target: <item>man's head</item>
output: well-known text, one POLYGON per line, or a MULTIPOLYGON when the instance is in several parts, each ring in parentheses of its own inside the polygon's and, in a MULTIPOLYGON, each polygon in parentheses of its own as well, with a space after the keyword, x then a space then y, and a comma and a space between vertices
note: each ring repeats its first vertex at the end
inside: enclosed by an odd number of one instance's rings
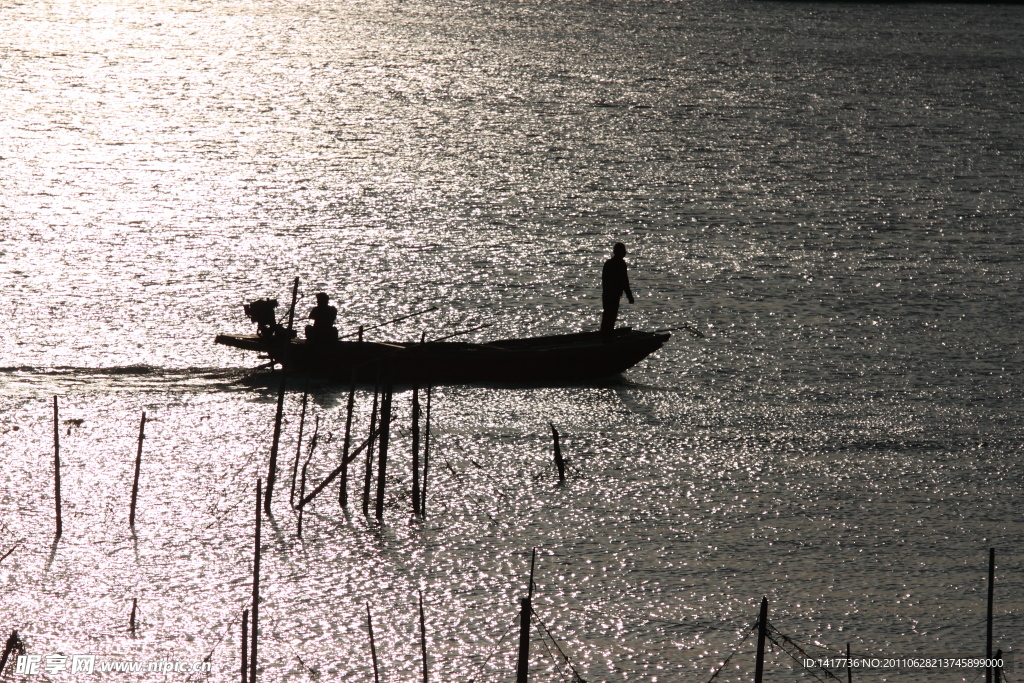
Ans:
POLYGON ((624 244, 620 242, 615 244, 613 250, 614 255, 618 257, 623 257, 627 254, 626 248, 624 244))
POLYGON ((327 294, 323 292, 316 293, 316 298, 318 305, 325 305, 329 302, 329 298, 327 294))

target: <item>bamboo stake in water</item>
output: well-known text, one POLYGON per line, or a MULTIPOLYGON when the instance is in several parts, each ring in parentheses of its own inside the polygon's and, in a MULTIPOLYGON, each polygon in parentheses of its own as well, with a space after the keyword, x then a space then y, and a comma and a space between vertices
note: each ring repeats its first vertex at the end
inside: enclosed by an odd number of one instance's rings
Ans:
POLYGON ((298 463, 300 458, 304 428, 304 421, 307 409, 308 395, 308 383, 303 393, 298 436, 295 456, 293 464, 290 495, 290 505, 294 510, 295 504, 294 498, 295 494, 298 469, 298 463))
POLYGON ((534 583, 533 581, 536 551, 534 547, 531 559, 531 565, 528 592, 528 596, 521 600, 520 623, 520 639, 517 666, 517 683, 527 683, 528 679, 530 635, 530 625, 532 613, 532 596, 534 583))
POLYGON ((428 385, 427 390, 426 408, 423 457, 423 477, 420 506, 420 515, 425 518, 426 514, 427 482, 428 482, 429 462, 430 444, 431 436, 430 432, 431 428, 431 403, 432 387, 428 385))
POLYGON ((136 631, 136 625, 137 603, 137 598, 133 598, 132 607, 130 617, 130 632, 134 635, 136 631))
POLYGON ((386 472, 390 430, 393 389, 389 383, 382 396, 379 443, 379 455, 377 481, 375 517, 379 523, 383 520, 384 503, 386 486, 386 472))
POLYGON ((418 386, 414 384, 412 396, 412 433, 411 437, 412 443, 412 510, 414 515, 419 515, 421 511, 421 495, 419 470, 420 466, 419 455, 419 422, 420 414, 419 391, 418 386))
POLYGON ((847 673, 848 683, 852 683, 852 666, 850 654, 850 645, 851 644, 847 643, 847 659, 846 657, 847 665, 847 673))
POLYGON ((425 623, 423 599, 422 591, 419 591, 419 615, 421 635, 421 645, 423 664, 423 683, 428 683, 428 666, 427 645, 425 627, 425 623))
POLYGON ((56 523, 56 538, 60 538, 62 534, 62 512, 61 489, 60 464, 59 421, 58 400, 56 394, 53 398, 53 425, 54 447, 54 474, 56 523))
POLYGON ((379 376, 378 381, 375 387, 374 397, 371 415, 369 435, 371 440, 366 450, 365 474, 362 503, 362 509, 364 516, 368 516, 369 500, 372 480, 373 448, 374 443, 372 440, 377 429, 376 421, 378 408, 379 386, 379 376))
POLYGON ((295 308, 299 283, 299 278, 296 277, 294 282, 291 305, 285 341, 284 352, 282 359, 282 371, 277 403, 272 444, 268 473, 266 491, 264 498, 264 508, 267 515, 271 517, 272 497, 277 475, 277 461, 283 415, 283 407, 288 369, 288 359, 295 308))
POLYGON ((260 592, 261 536, 261 528, 262 522, 261 505, 263 497, 261 488, 262 482, 258 479, 257 486, 254 554, 252 600, 251 611, 252 611, 249 683, 256 683, 257 678, 258 646, 258 621, 260 592))
POLYGON ((763 677, 764 657, 765 643, 767 632, 768 600, 764 596, 760 608, 760 613, 758 621, 758 633, 757 648, 754 683, 762 683, 763 677))
POLYGON ((248 683, 248 640, 249 636, 248 631, 249 626, 248 622, 249 616, 249 609, 244 609, 242 617, 241 657, 241 683, 248 683))
POLYGON ((0 656, 0 678, 2 678, 5 670, 6 665, 11 655, 15 652, 23 653, 24 648, 18 635, 17 630, 13 630, 6 642, 2 656, 0 656))
POLYGON ((133 531, 135 526, 136 511, 142 455, 143 444, 145 436, 144 432, 146 421, 146 414, 143 410, 141 419, 136 459, 130 507, 130 527, 133 531))
POLYGON ((313 453, 317 444, 319 427, 319 414, 316 419, 314 434, 311 440, 307 458, 302 468, 301 481, 300 502, 298 508, 298 515, 297 534, 300 539, 302 538, 302 531, 304 515, 305 493, 308 465, 310 464, 313 453))
POLYGON ((366 603, 367 612, 367 621, 373 667, 375 683, 379 683, 379 679, 378 662, 376 650, 369 602, 366 603))
POLYGON ((341 478, 339 489, 339 504, 342 509, 346 509, 348 502, 348 459, 351 443, 351 428, 353 419, 354 405, 355 379, 355 373, 353 369, 347 406, 345 432, 343 448, 341 478))
MULTIPOLYGON (((995 548, 990 548, 989 560, 988 583, 987 606, 986 633, 986 660, 992 659, 993 621, 994 576, 995 562, 995 548)), ((986 683, 993 683, 993 667, 986 665, 986 683)), ((991 664, 988 660, 985 664, 991 664)))
POLYGON ((559 479, 559 485, 565 486, 565 466, 560 447, 559 433, 553 424, 554 423, 549 423, 553 436, 554 461, 558 471, 559 479))

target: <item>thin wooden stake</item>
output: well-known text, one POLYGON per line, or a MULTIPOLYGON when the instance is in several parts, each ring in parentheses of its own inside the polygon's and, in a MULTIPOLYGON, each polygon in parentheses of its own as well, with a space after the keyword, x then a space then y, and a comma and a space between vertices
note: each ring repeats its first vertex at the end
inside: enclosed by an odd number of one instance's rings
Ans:
MULTIPOLYGON (((997 664, 994 668, 994 683, 1002 683, 1002 666, 997 664)), ((995 655, 995 659, 997 662, 1002 659, 1002 650, 998 649, 995 655)))
POLYGON ((848 683, 852 683, 852 666, 850 654, 850 645, 851 644, 847 643, 847 655, 846 659, 847 663, 847 673, 848 683))
POLYGON ((134 475, 130 506, 130 527, 134 532, 137 504, 137 499, 139 484, 143 444, 145 436, 146 413, 143 410, 141 419, 134 475))
POLYGON ((55 497, 56 527, 56 539, 62 537, 62 512, 61 489, 60 462, 59 422, 58 399, 56 395, 53 398, 53 424, 54 446, 54 475, 55 497))
POLYGON ((136 631, 136 625, 137 603, 137 598, 133 598, 132 607, 130 617, 130 632, 134 635, 136 631))
POLYGON ((372 440, 377 428, 376 422, 377 418, 379 391, 379 375, 378 380, 375 386, 375 390, 371 416, 369 433, 371 441, 366 450, 365 474, 362 503, 362 509, 364 516, 368 516, 369 502, 370 492, 372 480, 373 446, 374 442, 372 440))
POLYGON ((767 632, 768 600, 764 596, 760 608, 760 613, 758 623, 758 636, 754 683, 762 683, 763 677, 765 643, 767 632))
POLYGON ((282 371, 277 403, 272 444, 264 503, 264 510, 268 516, 273 516, 271 511, 273 490, 276 483, 277 471, 277 461, 283 415, 283 407, 288 369, 288 359, 295 308, 299 283, 300 278, 296 277, 293 286, 292 299, 284 347, 285 351, 282 357, 282 371))
POLYGON ((425 628, 425 621, 423 599, 422 591, 418 591, 419 597, 419 616, 421 635, 421 645, 423 665, 423 683, 428 683, 428 665, 427 644, 425 628))
POLYGON ((414 384, 412 396, 412 410, 411 425, 412 433, 411 437, 412 443, 412 511, 414 515, 419 515, 421 511, 420 467, 419 448, 420 435, 419 424, 420 413, 419 390, 418 386, 414 384))
POLYGON ((262 522, 261 505, 263 497, 261 488, 262 482, 258 478, 257 485, 254 556, 252 599, 251 612, 252 613, 249 683, 256 683, 257 678, 258 648, 258 623, 260 592, 260 569, 262 549, 261 544, 261 528, 262 522))
POLYGON ((432 386, 427 386, 426 412, 423 455, 423 477, 420 506, 420 515, 425 518, 426 514, 427 487, 429 468, 429 459, 431 436, 431 406, 432 386))
POLYGON ((559 476, 559 485, 564 486, 565 484, 565 466, 560 447, 559 433, 553 423, 549 423, 553 436, 553 442, 554 460, 559 476))
POLYGON ((382 397, 381 410, 381 420, 379 440, 379 452, 376 493, 375 517, 379 523, 383 520, 384 503, 386 487, 386 472, 390 430, 393 389, 389 383, 382 397))
POLYGON ((306 486, 308 465, 310 464, 313 453, 317 443, 319 427, 319 414, 316 419, 313 439, 312 437, 307 458, 302 468, 301 479, 301 487, 299 499, 298 514, 297 534, 300 539, 302 538, 302 532, 304 515, 305 497, 305 490, 306 486))
MULTIPOLYGON (((992 659, 993 623, 994 576, 995 564, 995 549, 990 547, 989 562, 987 604, 986 635, 986 660, 992 659)), ((986 665, 986 683, 993 683, 993 667, 986 665)), ((991 664, 988 660, 985 664, 991 664)))
POLYGON ((366 605, 367 613, 367 621, 373 667, 375 683, 379 683, 378 661, 377 656, 370 609, 370 605, 367 601, 366 605))
POLYGON ((348 504, 348 460, 351 443, 351 430, 354 410, 355 390, 355 371, 353 369, 349 395, 348 398, 344 441, 343 448, 341 478, 339 488, 339 504, 342 509, 346 509, 348 504))
POLYGON ((248 631, 249 626, 248 622, 249 616, 249 610, 244 608, 242 616, 241 658, 241 683, 248 683, 248 640, 249 636, 248 631))
POLYGON ((536 548, 534 548, 531 557, 531 564, 528 591, 528 596, 521 600, 520 622, 520 637, 517 666, 517 683, 528 683, 528 678, 530 634, 530 627, 532 612, 532 596, 534 584, 534 572, 536 553, 536 548))
POLYGON ((307 409, 308 395, 308 381, 303 393, 300 417, 300 422, 295 456, 293 464, 290 494, 290 505, 294 510, 295 504, 294 498, 296 488, 298 469, 298 463, 300 458, 304 428, 304 422, 307 409))
POLYGON ((0 678, 2 678, 5 670, 6 665, 9 660, 10 656, 16 652, 23 653, 24 647, 16 630, 12 630, 11 634, 6 641, 3 653, 0 657, 0 678))

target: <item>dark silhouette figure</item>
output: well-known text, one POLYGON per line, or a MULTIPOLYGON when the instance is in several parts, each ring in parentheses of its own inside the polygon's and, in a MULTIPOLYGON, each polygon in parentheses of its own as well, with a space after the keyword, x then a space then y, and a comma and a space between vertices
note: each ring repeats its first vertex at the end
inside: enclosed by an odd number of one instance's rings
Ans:
POLYGON ((321 292, 316 294, 317 304, 310 312, 308 317, 313 320, 313 325, 307 325, 305 331, 307 340, 315 343, 337 341, 338 333, 334 326, 337 316, 337 308, 329 304, 329 296, 325 293, 321 292))
POLYGON ((623 257, 627 254, 624 244, 616 243, 613 250, 614 256, 604 263, 602 274, 602 295, 603 311, 601 327, 601 332, 607 335, 614 331, 621 295, 624 291, 630 304, 634 304, 634 298, 630 289, 627 271, 627 265, 623 257))

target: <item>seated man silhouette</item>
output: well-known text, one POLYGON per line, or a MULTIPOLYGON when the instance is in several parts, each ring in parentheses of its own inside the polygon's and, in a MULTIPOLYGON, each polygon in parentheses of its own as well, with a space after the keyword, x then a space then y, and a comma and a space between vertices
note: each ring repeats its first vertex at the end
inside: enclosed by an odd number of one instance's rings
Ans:
POLYGON ((321 343, 334 341, 338 340, 338 332, 334 326, 337 316, 337 308, 329 304, 329 296, 325 293, 321 292, 316 294, 317 304, 310 312, 308 317, 313 320, 313 325, 306 325, 305 330, 307 340, 316 343, 321 343))
POLYGON ((630 289, 627 271, 627 265, 623 258, 627 252, 623 243, 616 243, 613 250, 614 256, 604 263, 602 274, 602 294, 603 312, 601 326, 601 332, 606 335, 611 335, 614 330, 621 296, 624 291, 630 304, 634 303, 634 298, 630 289))

